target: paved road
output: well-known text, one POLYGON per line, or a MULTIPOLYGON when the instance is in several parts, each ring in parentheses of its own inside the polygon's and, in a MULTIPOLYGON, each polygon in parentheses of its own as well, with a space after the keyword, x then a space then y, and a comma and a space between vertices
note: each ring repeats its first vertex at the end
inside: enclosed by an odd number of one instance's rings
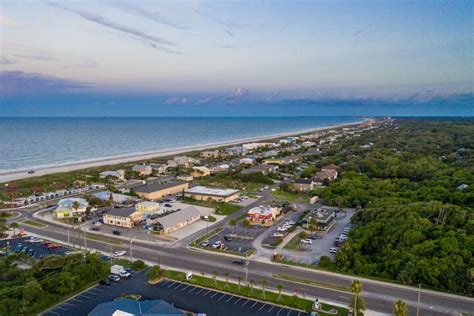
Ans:
MULTIPOLYGON (((239 275, 245 278, 245 273, 242 267, 231 264, 232 258, 208 252, 200 252, 187 249, 184 245, 179 246, 152 245, 135 241, 133 245, 133 259, 141 259, 161 264, 170 267, 197 272, 203 272, 210 274, 216 270, 222 274, 228 271, 234 279, 239 275)), ((267 279, 272 288, 281 283, 286 290, 293 291, 327 300, 344 304, 349 304, 351 294, 337 290, 299 284, 273 278, 273 274, 288 275, 305 280, 346 287, 350 285, 351 278, 343 275, 326 273, 321 271, 306 270, 294 267, 250 260, 248 275, 248 280, 254 279, 256 280, 267 279)), ((386 283, 363 280, 364 295, 369 309, 379 312, 392 313, 392 303, 398 299, 404 300, 409 307, 410 314, 416 314, 416 310, 418 291, 413 288, 402 288, 386 283)), ((453 315, 462 312, 472 312, 474 308, 474 300, 470 298, 448 295, 441 293, 421 292, 420 315, 453 315)), ((45 237, 67 242, 67 232, 65 227, 47 222, 48 228, 39 228, 28 226, 23 226, 27 231, 45 237)), ((116 246, 95 241, 88 240, 88 246, 93 249, 110 253, 116 246)), ((74 244, 83 244, 76 234, 70 238, 74 244)), ((21 211, 24 216, 31 218, 31 214, 26 211, 21 211)), ((232 216, 238 216, 237 212, 232 216)))

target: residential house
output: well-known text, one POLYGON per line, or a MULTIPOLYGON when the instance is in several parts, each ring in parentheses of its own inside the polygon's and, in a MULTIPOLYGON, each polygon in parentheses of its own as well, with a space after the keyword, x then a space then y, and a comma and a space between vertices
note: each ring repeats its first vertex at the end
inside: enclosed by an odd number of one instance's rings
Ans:
POLYGON ((188 182, 182 181, 175 181, 173 182, 161 183, 159 182, 155 183, 145 184, 134 189, 137 195, 141 197, 146 199, 151 200, 159 199, 165 196, 182 192, 187 189, 189 186, 188 182))
POLYGON ((294 181, 293 186, 296 191, 301 192, 308 192, 314 190, 315 186, 315 182, 311 179, 302 178, 294 181))
POLYGON ((160 175, 165 174, 167 173, 168 165, 164 164, 152 164, 150 165, 152 168, 154 176, 155 175, 160 175))
POLYGON ((189 174, 181 174, 175 177, 177 178, 175 179, 179 180, 186 181, 188 182, 193 180, 194 179, 193 175, 189 174))
POLYGON ((228 164, 223 164, 213 167, 210 169, 212 173, 225 172, 226 172, 230 170, 230 165, 228 164))
POLYGON ((244 169, 240 172, 243 174, 260 173, 261 173, 265 175, 276 172, 278 170, 278 166, 274 165, 267 165, 261 164, 263 165, 250 166, 252 167, 244 169))
POLYGON ((233 156, 238 156, 246 154, 248 152, 247 149, 246 149, 241 146, 232 146, 234 147, 229 147, 225 149, 225 151, 228 155, 233 156))
POLYGON ((94 193, 91 195, 105 202, 107 201, 111 201, 115 204, 128 204, 132 203, 135 199, 134 197, 127 195, 115 193, 108 191, 104 191, 100 192, 94 193))
POLYGON ((135 210, 141 212, 148 213, 158 211, 160 208, 161 207, 159 203, 148 201, 142 201, 144 202, 137 203, 135 206, 135 210))
POLYGON ((125 170, 119 169, 121 170, 111 171, 105 171, 100 173, 99 176, 99 177, 103 179, 107 179, 111 182, 117 183, 115 182, 121 182, 125 181, 125 170))
POLYGON ((171 167, 175 168, 179 166, 181 167, 190 168, 194 165, 197 164, 199 164, 199 160, 197 159, 185 156, 177 156, 172 159, 167 161, 168 166, 171 167))
POLYGON ((246 157, 239 160, 240 165, 241 164, 252 165, 256 162, 256 159, 254 158, 248 157, 246 157))
POLYGON ((196 166, 198 167, 193 167, 192 176, 195 178, 203 177, 208 176, 210 175, 211 171, 210 169, 204 166, 196 166))
POLYGON ((147 176, 151 174, 152 172, 152 167, 149 165, 135 165, 132 167, 132 171, 137 173, 141 176, 147 176))
POLYGON ((200 157, 207 159, 211 158, 216 159, 220 157, 220 154, 219 150, 211 150, 207 151, 204 151, 200 153, 200 157))
POLYGON ((203 186, 198 186, 190 188, 184 191, 184 197, 204 201, 208 201, 223 202, 227 203, 239 198, 240 192, 239 190, 229 189, 210 188, 203 186))
MULTIPOLYGON (((69 218, 83 215, 86 211, 90 204, 85 199, 81 198, 65 198, 67 199, 62 199, 57 203, 57 207, 54 211, 53 214, 55 218, 69 218), (77 208, 73 207, 77 205, 77 208)), ((95 210, 94 208, 90 210, 95 210)))

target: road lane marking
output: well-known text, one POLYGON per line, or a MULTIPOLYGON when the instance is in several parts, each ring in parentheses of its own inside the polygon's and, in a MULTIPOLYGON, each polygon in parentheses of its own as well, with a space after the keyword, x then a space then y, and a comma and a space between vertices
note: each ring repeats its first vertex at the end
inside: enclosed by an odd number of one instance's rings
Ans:
POLYGON ((235 304, 243 298, 239 297, 240 298, 233 303, 234 304, 235 304))
POLYGON ((249 308, 252 309, 258 302, 259 301, 254 301, 256 302, 249 308))

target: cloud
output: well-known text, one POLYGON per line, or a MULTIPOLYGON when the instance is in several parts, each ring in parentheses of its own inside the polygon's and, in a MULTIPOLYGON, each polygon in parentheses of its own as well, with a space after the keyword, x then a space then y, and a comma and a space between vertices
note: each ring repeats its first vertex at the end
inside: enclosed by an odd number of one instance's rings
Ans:
POLYGON ((198 100, 195 104, 198 105, 207 105, 212 103, 220 99, 216 96, 210 96, 203 99, 198 100))
POLYGON ((120 24, 103 17, 87 12, 77 9, 69 8, 56 3, 46 2, 49 5, 75 14, 86 20, 114 30, 131 37, 136 40, 149 47, 166 52, 172 54, 180 54, 180 52, 175 51, 170 47, 175 47, 178 45, 173 42, 144 32, 130 27, 125 25, 120 24))
POLYGON ((195 10, 196 13, 209 19, 216 23, 223 32, 232 37, 234 36, 235 29, 241 27, 237 24, 230 21, 226 21, 208 13, 197 10, 195 10))
POLYGON ((152 12, 139 7, 133 6, 129 6, 124 3, 117 2, 113 2, 109 4, 127 13, 141 17, 151 21, 177 29, 182 30, 190 29, 190 27, 178 24, 163 17, 157 12, 152 12))
POLYGON ((77 89, 90 88, 95 86, 93 84, 60 78, 48 75, 37 73, 27 73, 20 71, 2 71, 0 74, 0 95, 13 95, 36 94, 57 93, 70 92, 77 89))
POLYGON ((0 25, 8 26, 10 27, 14 27, 18 25, 17 21, 15 20, 14 19, 2 14, 0 14, 0 25))
POLYGON ((170 105, 183 105, 188 104, 189 100, 190 102, 189 98, 183 97, 170 97, 172 98, 168 98, 165 102, 165 104, 170 105))
POLYGON ((237 87, 232 95, 227 97, 226 102, 229 105, 231 105, 239 103, 243 99, 248 100, 248 98, 250 95, 250 90, 246 88, 241 87, 237 87))
POLYGON ((30 59, 42 61, 59 61, 59 59, 57 58, 48 56, 31 54, 25 55, 27 54, 14 54, 13 56, 25 59, 30 59))
POLYGON ((3 65, 9 65, 17 63, 13 60, 5 57, 0 57, 0 64, 3 65))

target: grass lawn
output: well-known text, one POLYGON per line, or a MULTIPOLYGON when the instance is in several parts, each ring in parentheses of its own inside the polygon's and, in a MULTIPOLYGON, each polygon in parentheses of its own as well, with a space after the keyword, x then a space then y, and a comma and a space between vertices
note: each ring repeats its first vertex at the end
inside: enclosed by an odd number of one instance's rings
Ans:
POLYGON ((300 244, 301 237, 300 239, 299 235, 295 235, 290 241, 285 244, 284 248, 290 250, 299 250, 300 244))
POLYGON ((305 194, 301 194, 293 192, 282 191, 281 189, 277 189, 274 191, 269 192, 275 197, 275 198, 287 201, 294 202, 301 201, 305 201, 307 200, 307 196, 305 194))
POLYGON ((201 201, 199 201, 191 199, 187 199, 186 198, 185 203, 195 205, 213 208, 215 209, 217 214, 222 215, 229 215, 239 210, 240 206, 232 204, 215 202, 201 201))
MULTIPOLYGON (((260 282, 252 287, 248 286, 241 284, 240 288, 237 283, 227 282, 218 280, 213 281, 212 276, 208 277, 201 275, 194 275, 190 281, 187 281, 185 277, 185 273, 169 270, 165 271, 165 277, 170 279, 177 280, 181 282, 188 283, 199 286, 216 289, 220 291, 226 292, 259 300, 277 304, 306 311, 308 312, 312 310, 313 301, 296 296, 297 295, 291 296, 268 291, 263 292, 260 282)), ((335 309, 339 312, 338 315, 347 315, 347 309, 324 304, 323 309, 328 310, 335 309)), ((325 313, 321 313, 319 314, 326 315, 325 313)))
POLYGON ((43 228, 48 226, 44 224, 33 220, 26 219, 19 222, 19 223, 28 225, 33 226, 40 228, 43 228))
POLYGON ((204 177, 194 180, 201 185, 215 187, 229 188, 236 189, 244 191, 253 192, 265 185, 263 184, 248 182, 244 182, 240 180, 228 175, 224 176, 223 174, 218 176, 212 176, 204 177))
POLYGON ((299 283, 318 286, 319 287, 323 287, 345 291, 349 293, 351 292, 350 288, 348 287, 332 285, 332 284, 323 283, 311 280, 298 278, 296 277, 285 275, 277 274, 273 274, 274 278, 299 283))
POLYGON ((90 233, 88 234, 87 235, 87 240, 91 240, 105 243, 110 244, 117 245, 121 245, 124 244, 113 239, 111 239, 107 237, 95 234, 90 233))
POLYGON ((8 212, 3 212, 1 213, 0 214, 0 219, 7 219, 11 217, 12 215, 13 217, 13 214, 8 212))

